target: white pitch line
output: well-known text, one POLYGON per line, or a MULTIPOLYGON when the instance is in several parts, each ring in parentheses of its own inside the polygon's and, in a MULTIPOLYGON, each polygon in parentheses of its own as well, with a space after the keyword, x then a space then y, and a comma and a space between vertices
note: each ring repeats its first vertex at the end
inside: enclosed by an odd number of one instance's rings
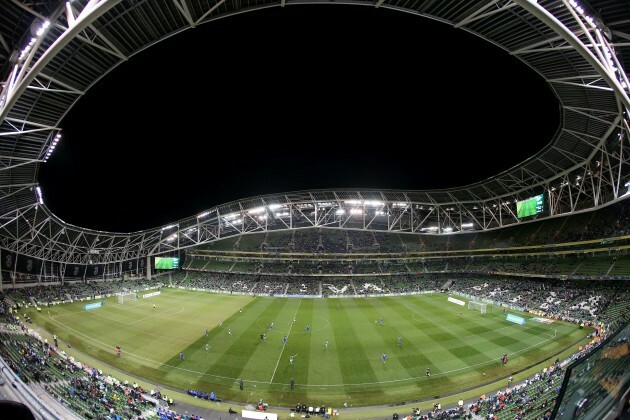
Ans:
MULTIPOLYGON (((375 385, 413 381, 424 378, 424 374, 416 377, 405 378, 392 380, 362 383, 328 384, 302 384, 299 386, 309 388, 338 387, 375 385)), ((236 380, 238 378, 233 378, 201 372, 163 363, 147 358, 131 353, 126 352, 125 355, 152 363, 162 367, 168 367, 174 369, 191 373, 195 373, 205 377, 236 380)), ((487 361, 439 373, 432 374, 432 377, 439 376, 444 376, 456 372, 492 363, 496 363, 496 360, 492 359, 487 361)), ((83 336, 92 341, 111 349, 111 346, 88 335, 76 330, 49 316, 55 322, 78 334, 83 336)), ((537 347, 551 340, 556 337, 551 337, 533 345, 527 347, 508 354, 510 356, 518 354, 528 350, 532 348, 537 347)), ((267 382, 248 380, 244 382, 262 384, 267 382)))
MULTIPOLYGON (((271 378, 269 382, 270 385, 272 383, 275 376, 276 371, 281 359, 284 349, 287 345, 283 344, 282 349, 275 367, 271 378)), ((301 303, 301 299, 298 302, 298 307, 294 315, 294 320, 297 315, 301 303)), ((289 330, 287 334, 287 341, 289 336, 294 323, 291 323, 289 330)))
POLYGON ((152 318, 164 315, 173 315, 182 313, 184 311, 184 307, 183 306, 179 308, 174 308, 143 318, 140 319, 127 324, 126 325, 128 326, 133 325, 138 323, 149 319, 152 318), (178 312, 170 312, 176 309, 178 309, 178 312))
MULTIPOLYGON (((512 328, 518 325, 515 324, 509 325, 488 331, 487 332, 492 332, 498 331, 503 329, 512 328)), ((541 325, 536 325, 530 324, 530 326, 514 331, 524 331, 535 328, 541 325)), ((489 313, 491 314, 486 314, 504 321, 504 319, 501 314, 489 313)), ((447 310, 457 313, 459 312, 452 308, 448 307, 437 307, 438 309, 447 310)), ((482 332, 482 333, 466 335, 467 336, 460 336, 461 338, 465 338, 469 337, 482 335, 486 333, 486 332, 482 332)), ((541 335, 547 335, 551 336, 551 333, 547 334, 542 332, 541 335)), ((532 318, 528 318, 529 321, 532 318)), ((479 326, 484 326, 483 324, 479 326)))
POLYGON ((418 314, 427 320, 453 336, 459 339, 460 337, 455 333, 451 331, 445 327, 434 321, 420 312, 409 306, 407 306, 411 311, 417 314, 418 314))

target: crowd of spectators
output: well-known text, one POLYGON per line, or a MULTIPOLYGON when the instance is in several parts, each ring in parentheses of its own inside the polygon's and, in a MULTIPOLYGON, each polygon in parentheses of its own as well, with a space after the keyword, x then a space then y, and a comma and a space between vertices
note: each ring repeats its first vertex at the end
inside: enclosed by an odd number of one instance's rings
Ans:
POLYGON ((601 281, 596 283, 585 281, 570 281, 530 279, 525 278, 517 279, 488 277, 480 278, 471 276, 458 278, 450 289, 473 296, 497 302, 507 303, 522 308, 527 311, 574 322, 600 322, 609 323, 627 318, 630 307, 630 290, 626 284, 612 281, 601 281))
MULTIPOLYGON (((141 416, 152 407, 146 400, 144 391, 136 385, 131 386, 71 358, 54 346, 26 335, 3 332, 0 336, 0 355, 9 362, 11 369, 27 383, 32 381, 40 384, 54 397, 87 418, 97 417, 98 413, 110 416, 141 416)), ((452 279, 452 290, 503 304, 511 304, 532 312, 580 323, 603 323, 610 326, 609 330, 630 318, 630 289, 623 283, 608 281, 594 282, 503 278, 465 274, 452 279)), ((368 294, 414 292, 439 289, 446 277, 439 275, 407 275, 364 277, 315 278, 296 276, 258 276, 243 274, 190 272, 173 275, 173 285, 211 289, 218 286, 271 294, 368 294)), ((507 412, 510 418, 547 418, 555 403, 564 372, 557 360, 553 365, 520 384, 512 384, 492 395, 484 396, 464 407, 446 410, 436 407, 430 413, 422 414, 418 411, 409 416, 414 419, 451 418, 470 414, 487 418, 504 418, 507 412)), ((20 303, 33 298, 39 300, 55 300, 61 296, 81 296, 86 292, 109 293, 129 288, 130 283, 126 281, 110 281, 100 285, 95 282, 10 290, 0 294, 0 302, 8 297, 20 303)), ((159 417, 177 418, 178 414, 164 407, 159 417)), ((10 325, 21 325, 15 316, 9 315, 10 325)), ((210 394, 196 392, 198 397, 212 399, 210 394)), ((590 350, 590 344, 578 356, 590 350)), ((155 283, 139 283, 148 287, 155 283)))
POLYGON ((180 286, 190 288, 195 288, 219 291, 229 293, 239 292, 246 293, 253 293, 255 288, 258 286, 257 279, 259 277, 253 274, 229 273, 220 273, 194 272, 190 271, 176 274, 172 276, 171 284, 175 287, 180 286))
POLYGON ((320 247, 317 249, 322 253, 327 253, 331 254, 346 253, 348 252, 348 241, 345 232, 341 231, 332 231, 323 229, 320 233, 320 247))
POLYGON ((41 303, 67 301, 100 295, 113 294, 124 291, 133 290, 142 290, 148 288, 157 287, 162 284, 162 280, 157 277, 152 280, 141 279, 139 280, 90 280, 86 282, 81 281, 65 282, 62 284, 45 284, 28 287, 14 288, 5 288, 3 292, 0 292, 0 301, 7 297, 17 302, 22 302, 31 303, 32 301, 41 303))
POLYGON ((319 229, 303 229, 295 231, 292 243, 292 252, 299 253, 313 253, 320 252, 323 247, 320 237, 319 229))
MULTIPOLYGON (((149 401, 142 388, 136 384, 130 385, 85 364, 68 355, 54 344, 31 335, 15 315, 11 316, 0 335, 0 354, 17 376, 27 384, 37 384, 61 404, 85 418, 111 419, 130 418, 143 419, 147 415, 155 412, 155 404, 149 401), (9 326, 19 326, 23 328, 9 328, 9 326)), ((169 404, 165 400, 164 407, 169 404)))
POLYGON ((355 253, 373 253, 379 250, 373 235, 371 231, 365 231, 347 230, 348 246, 347 245, 348 251, 355 253))
MULTIPOLYGON (((455 235, 422 235, 412 239, 395 232, 387 232, 317 228, 310 228, 284 232, 270 232, 266 237, 262 234, 244 235, 234 245, 242 242, 241 246, 233 249, 261 252, 267 251, 277 253, 293 252, 312 254, 355 253, 389 253, 395 255, 406 255, 410 252, 425 251, 440 251, 482 249, 494 249, 511 247, 545 245, 617 237, 629 234, 630 210, 630 201, 627 200, 614 206, 593 212, 576 214, 524 224, 493 231, 463 233, 455 235)), ((234 242, 234 238, 228 238, 224 241, 234 242)), ((213 246, 218 250, 225 247, 213 246)))
POLYGON ((531 418, 540 419, 549 419, 557 398, 560 392, 565 371, 557 360, 553 365, 537 373, 523 382, 512 386, 510 379, 507 387, 498 391, 492 395, 483 395, 476 401, 466 407, 469 411, 484 418, 493 419, 498 417, 503 413, 507 414, 506 418, 515 419, 531 418))
POLYGON ((244 273, 255 274, 295 274, 309 276, 316 276, 320 274, 364 274, 387 273, 434 273, 438 272, 459 273, 479 273, 494 274, 511 273, 537 276, 542 274, 549 278, 593 279, 597 280, 629 278, 630 256, 624 254, 595 256, 583 254, 561 256, 533 258, 509 256, 495 257, 476 257, 470 256, 459 258, 450 257, 401 259, 365 258, 344 259, 340 258, 302 258, 280 259, 272 256, 261 261, 241 261, 237 262, 213 260, 191 257, 184 269, 188 271, 244 273))
POLYGON ((352 277, 327 277, 322 279, 321 284, 321 289, 324 296, 354 295, 356 291, 352 282, 352 277))

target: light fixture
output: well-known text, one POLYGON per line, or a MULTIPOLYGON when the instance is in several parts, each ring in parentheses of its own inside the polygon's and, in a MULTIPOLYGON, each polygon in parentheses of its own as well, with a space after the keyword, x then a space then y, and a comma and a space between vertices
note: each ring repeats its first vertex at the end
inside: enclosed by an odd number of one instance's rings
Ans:
POLYGON ((42 194, 41 189, 38 185, 36 188, 36 191, 38 199, 39 204, 44 204, 42 194))

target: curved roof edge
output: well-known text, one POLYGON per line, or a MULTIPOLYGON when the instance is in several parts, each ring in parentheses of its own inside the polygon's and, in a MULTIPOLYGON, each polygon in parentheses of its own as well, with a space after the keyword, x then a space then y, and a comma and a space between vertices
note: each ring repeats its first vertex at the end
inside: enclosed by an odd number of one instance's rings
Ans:
MULTIPOLYGON (((247 218, 246 210, 276 197, 297 217, 301 211, 300 205, 312 205, 326 214, 326 203, 337 210, 352 210, 346 202, 384 202, 383 210, 396 217, 398 225, 387 222, 387 229, 408 229, 414 233, 423 224, 400 212, 395 203, 407 205, 411 214, 420 214, 420 207, 431 207, 438 222, 470 220, 479 229, 492 229, 518 223, 512 203, 542 193, 546 195, 548 216, 597 208, 626 197, 630 175, 630 158, 628 110, 630 89, 623 61, 630 53, 630 11, 623 0, 593 0, 589 3, 516 0, 489 1, 485 0, 425 1, 408 4, 397 0, 357 1, 350 4, 384 7, 438 20, 477 35, 516 56, 542 76, 559 99, 563 121, 552 141, 535 156, 491 178, 466 186, 441 190, 411 191, 328 190, 302 191, 254 197, 218 206, 207 213, 216 213, 217 235, 221 234, 222 213, 237 212, 247 218), (408 217, 410 225, 401 228, 408 217)), ((288 4, 330 4, 329 0, 244 2, 233 3, 217 0, 183 9, 171 0, 151 0, 139 3, 116 0, 75 0, 70 13, 63 2, 48 1, 31 7, 12 1, 0 19, 0 33, 8 45, 24 45, 10 55, 7 78, 0 96, 0 162, 4 166, 0 176, 0 218, 4 219, 0 232, 3 247, 53 260, 94 250, 94 241, 110 244, 109 257, 121 259, 122 255, 159 253, 169 243, 162 238, 168 229, 160 228, 125 234, 95 231, 67 225, 40 204, 37 192, 38 166, 52 154, 63 116, 92 85, 116 66, 143 49, 188 28, 238 13, 288 4), (156 17, 155 23, 145 20, 146 12, 156 17)), ((198 226, 195 216, 176 223, 198 226)), ((324 220, 312 219, 315 226, 324 220)))

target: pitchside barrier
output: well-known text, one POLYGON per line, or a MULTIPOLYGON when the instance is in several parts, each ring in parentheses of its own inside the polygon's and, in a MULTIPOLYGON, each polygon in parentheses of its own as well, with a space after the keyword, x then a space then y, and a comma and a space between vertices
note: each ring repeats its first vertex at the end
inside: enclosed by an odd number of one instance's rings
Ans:
POLYGON ((104 303, 101 300, 100 302, 96 302, 84 305, 83 309, 87 311, 102 308, 104 303))
POLYGON ((148 394, 142 394, 142 397, 147 401, 153 404, 159 409, 168 409, 169 407, 168 403, 167 402, 162 400, 162 399, 155 398, 151 396, 148 394))
POLYGON ((525 325, 525 319, 522 317, 511 314, 507 314, 506 320, 520 325, 525 325))
POLYGON ((277 414, 265 412, 246 410, 242 410, 242 417, 245 418, 264 420, 266 419, 271 420, 277 420, 277 414))
POLYGON ((465 302, 458 299, 456 299, 452 297, 448 297, 447 301, 453 303, 454 303, 461 306, 465 306, 465 302))

